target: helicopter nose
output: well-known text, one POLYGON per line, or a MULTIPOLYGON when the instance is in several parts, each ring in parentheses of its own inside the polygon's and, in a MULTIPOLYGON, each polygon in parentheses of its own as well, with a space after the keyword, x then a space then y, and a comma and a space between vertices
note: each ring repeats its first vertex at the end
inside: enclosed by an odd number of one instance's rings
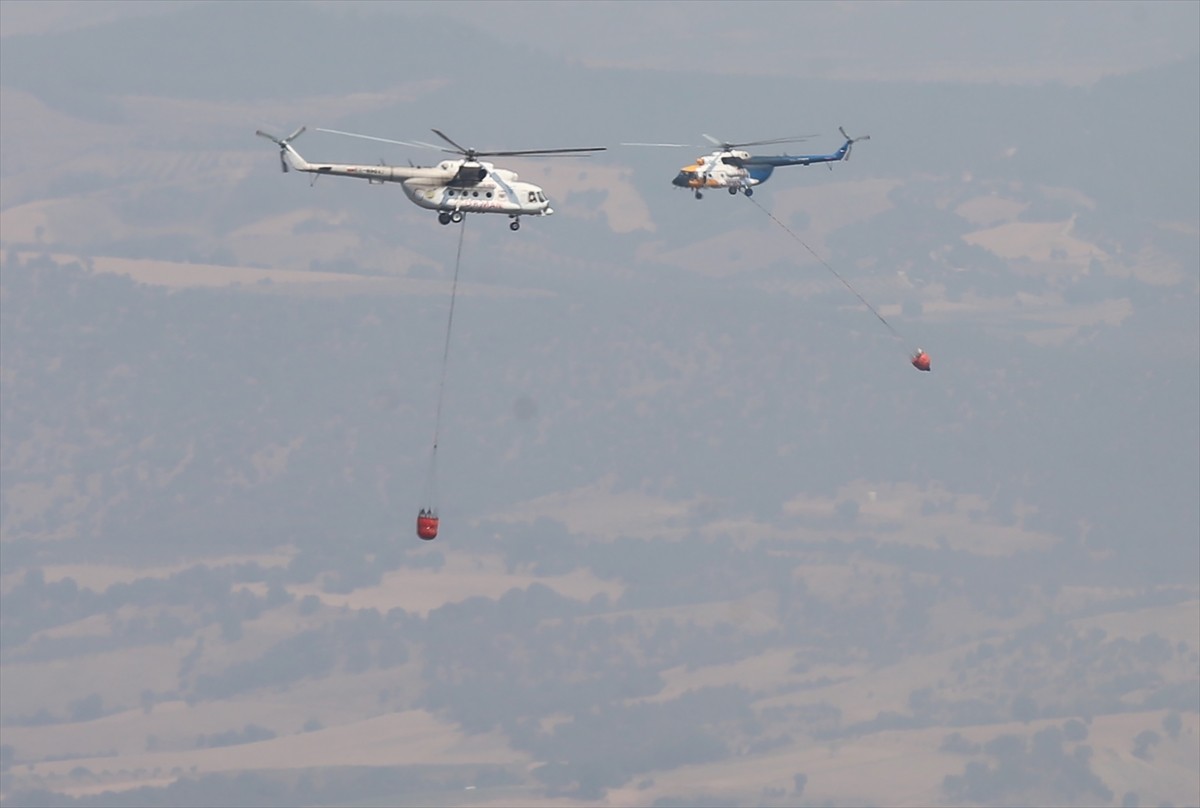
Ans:
POLYGON ((544 209, 543 215, 549 216, 554 214, 554 211, 552 207, 548 206, 544 209))
POLYGON ((685 171, 680 171, 672 181, 672 184, 677 187, 688 187, 689 180, 689 176, 685 171))

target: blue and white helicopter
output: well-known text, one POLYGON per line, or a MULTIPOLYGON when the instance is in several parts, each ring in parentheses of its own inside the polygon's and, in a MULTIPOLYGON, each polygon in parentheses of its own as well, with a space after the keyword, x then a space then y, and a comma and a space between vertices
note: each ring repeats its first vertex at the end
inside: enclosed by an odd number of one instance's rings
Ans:
MULTIPOLYGON (((839 126, 844 142, 837 151, 827 154, 789 155, 754 155, 744 149, 748 147, 800 142, 812 136, 802 136, 738 143, 724 142, 705 134, 704 138, 719 148, 715 151, 697 158, 695 162, 681 168, 671 183, 676 187, 692 189, 696 199, 702 198, 704 189, 726 188, 731 195, 741 192, 748 196, 753 196, 753 188, 769 179, 776 167, 839 162, 849 159, 854 143, 870 139, 870 135, 852 138, 839 126)), ((625 143, 621 145, 644 146, 691 147, 686 144, 652 143, 625 143)))

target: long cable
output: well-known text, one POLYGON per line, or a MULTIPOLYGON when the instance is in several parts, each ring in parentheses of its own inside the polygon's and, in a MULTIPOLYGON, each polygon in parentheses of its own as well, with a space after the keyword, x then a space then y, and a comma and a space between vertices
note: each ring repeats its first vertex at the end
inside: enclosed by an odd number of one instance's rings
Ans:
POLYGON ((465 233, 466 218, 464 215, 460 228, 456 255, 449 310, 446 327, 437 402, 427 490, 428 505, 436 509, 436 466, 448 365, 448 359, 454 315, 458 280, 465 233))
POLYGON ((799 243, 822 265, 835 277, 867 307, 892 334, 896 339, 904 341, 899 333, 852 285, 817 253, 789 227, 761 205, 752 197, 746 197, 794 239, 799 243))

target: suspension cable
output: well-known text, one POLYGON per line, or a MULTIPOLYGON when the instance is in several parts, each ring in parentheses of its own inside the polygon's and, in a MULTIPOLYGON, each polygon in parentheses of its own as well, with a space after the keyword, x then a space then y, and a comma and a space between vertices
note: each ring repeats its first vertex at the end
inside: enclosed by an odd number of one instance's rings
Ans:
POLYGON ((464 215, 460 228, 456 254, 449 310, 447 319, 435 417, 435 425, 433 435, 427 491, 428 504, 436 508, 436 467, 448 366, 448 361, 455 307, 458 280, 465 234, 466 217, 464 215))
POLYGON ((904 340, 894 327, 839 273, 817 253, 789 227, 760 204, 752 197, 746 197, 801 245, 823 266, 835 277, 868 308, 891 333, 895 339, 904 340))

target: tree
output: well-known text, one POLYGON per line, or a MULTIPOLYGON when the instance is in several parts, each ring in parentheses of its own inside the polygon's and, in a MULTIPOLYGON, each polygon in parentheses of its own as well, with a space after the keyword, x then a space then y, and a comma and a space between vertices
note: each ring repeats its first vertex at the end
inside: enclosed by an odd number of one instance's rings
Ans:
POLYGON ((1037 718, 1038 712, 1037 704, 1032 697, 1022 694, 1014 699, 1012 705, 1012 717, 1026 724, 1037 718))
POLYGON ((1174 741, 1178 740, 1182 729, 1182 721, 1179 711, 1173 711, 1165 715, 1162 721, 1162 726, 1169 738, 1174 741))
POLYGON ((852 527, 856 522, 860 513, 860 507, 857 502, 850 500, 843 500, 836 506, 835 511, 836 518, 839 524, 846 527, 852 527))
POLYGON ((1088 729, 1086 725, 1078 719, 1071 719, 1064 723, 1062 727, 1064 736, 1067 741, 1078 743, 1084 741, 1088 736, 1088 729))
POLYGON ((71 720, 77 722, 95 720, 103 715, 103 707, 102 698, 99 693, 94 693, 72 703, 69 711, 71 720))
POLYGON ((1151 757, 1150 752, 1153 746, 1157 745, 1161 740, 1161 736, 1156 732, 1152 730, 1145 730, 1137 735, 1134 739, 1132 753, 1134 756, 1144 760, 1150 760, 1151 757))
POLYGON ((959 732, 954 732, 944 737, 939 750, 955 754, 974 754, 979 752, 981 747, 978 743, 973 743, 967 739, 959 732))

